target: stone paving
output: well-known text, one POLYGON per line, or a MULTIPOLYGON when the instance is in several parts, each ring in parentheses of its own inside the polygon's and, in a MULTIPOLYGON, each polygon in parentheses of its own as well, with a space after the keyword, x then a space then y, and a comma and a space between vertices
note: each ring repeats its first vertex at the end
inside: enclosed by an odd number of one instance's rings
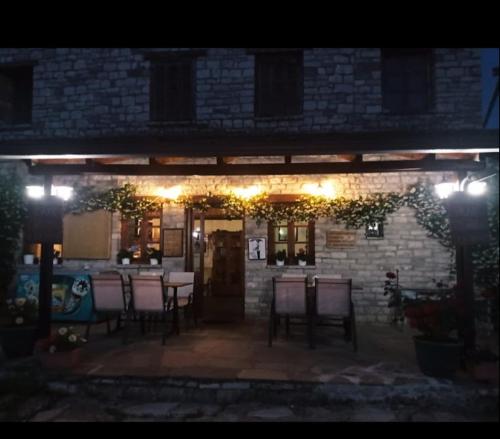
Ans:
POLYGON ((411 334, 407 329, 376 326, 358 325, 359 351, 354 353, 351 345, 343 340, 342 331, 334 328, 322 328, 315 351, 307 348, 303 328, 293 327, 290 339, 281 333, 271 348, 267 346, 265 322, 248 322, 241 325, 206 325, 169 338, 165 347, 161 345, 159 334, 151 333, 144 337, 137 330, 127 346, 122 345, 121 333, 106 335, 103 327, 93 328, 80 366, 69 373, 57 374, 39 367, 36 356, 18 363, 0 360, 0 421, 207 421, 284 421, 377 422, 498 421, 498 384, 477 384, 460 372, 454 380, 440 380, 422 375, 417 368, 411 334))

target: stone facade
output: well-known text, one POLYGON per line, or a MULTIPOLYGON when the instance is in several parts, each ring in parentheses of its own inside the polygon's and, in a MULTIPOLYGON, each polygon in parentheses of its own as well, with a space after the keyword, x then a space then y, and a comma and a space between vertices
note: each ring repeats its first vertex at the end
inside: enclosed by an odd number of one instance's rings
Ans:
MULTIPOLYGON (((267 266, 266 261, 248 260, 248 248, 245 249, 245 315, 267 317, 272 286, 272 277, 286 272, 303 273, 311 277, 315 274, 338 274, 345 278, 353 278, 353 300, 356 307, 357 317, 360 321, 385 322, 388 318, 387 297, 382 295, 386 271, 400 269, 400 284, 415 287, 433 287, 432 279, 448 281, 451 260, 449 252, 435 239, 427 237, 427 231, 417 224, 412 208, 403 208, 388 217, 383 240, 366 240, 364 228, 357 230, 357 242, 354 248, 337 250, 326 247, 326 232, 330 230, 343 230, 345 226, 329 218, 317 219, 315 227, 315 266, 299 267, 283 267, 267 266)), ((340 174, 335 176, 327 175, 208 177, 132 177, 87 175, 83 177, 72 176, 56 177, 53 184, 81 184, 104 188, 120 186, 127 182, 137 185, 139 194, 152 195, 158 187, 170 187, 180 185, 186 194, 223 193, 229 187, 260 185, 271 193, 301 193, 307 183, 332 182, 339 196, 351 198, 376 192, 403 192, 407 186, 420 180, 432 183, 440 182, 442 178, 453 176, 445 173, 386 173, 382 174, 340 174)), ((82 269, 85 265, 92 270, 106 269, 116 264, 116 253, 120 247, 120 214, 113 214, 112 255, 110 261, 65 260, 64 266, 73 269, 82 269)), ((184 227, 184 213, 182 208, 164 203, 163 210, 163 227, 184 227)), ((257 225, 253 219, 245 218, 245 237, 267 237, 267 224, 257 225)), ((166 272, 184 270, 184 258, 164 258, 162 264, 166 272)), ((30 183, 38 183, 32 176, 30 183)))
POLYGON ((0 65, 26 61, 38 61, 33 70, 34 78, 32 125, 0 126, 0 140, 68 137, 138 135, 158 135, 173 132, 186 133, 311 132, 350 131, 398 129, 464 129, 481 127, 481 100, 480 49, 433 49, 434 108, 424 115, 391 115, 382 106, 380 48, 321 48, 304 50, 304 110, 302 115, 285 118, 254 118, 254 56, 245 49, 227 48, 207 49, 206 55, 196 57, 196 120, 191 123, 149 123, 149 104, 150 61, 145 59, 144 53, 154 51, 172 51, 180 49, 88 49, 84 48, 22 49, 0 48, 0 65))
MULTIPOLYGON (((18 49, 0 48, 0 66, 27 61, 36 61, 33 72, 33 108, 31 125, 0 126, 0 140, 72 138, 141 135, 153 136, 172 133, 193 134, 323 133, 386 130, 413 130, 481 128, 481 104, 480 49, 433 49, 433 84, 434 106, 428 113, 416 115, 390 115, 382 106, 380 48, 332 48, 304 49, 304 98, 303 115, 283 118, 258 118, 254 116, 254 80, 255 56, 244 49, 215 48, 196 58, 196 119, 189 123, 151 123, 149 113, 150 61, 146 60, 144 53, 182 50, 186 49, 88 49, 84 48, 18 49)), ((408 208, 389 216, 383 240, 365 240, 363 229, 357 232, 357 245, 354 249, 333 251, 325 246, 326 231, 343 228, 330 219, 320 219, 315 224, 316 266, 303 268, 287 268, 267 267, 265 261, 245 261, 245 307, 247 315, 267 315, 273 275, 289 270, 310 274, 333 273, 354 279, 354 298, 358 319, 377 322, 387 320, 387 298, 382 295, 385 272, 399 268, 401 284, 415 286, 432 286, 432 279, 446 279, 449 272, 449 253, 436 241, 427 237, 408 208)), ((259 184, 272 194, 303 192, 305 184, 331 180, 340 196, 353 197, 373 192, 402 191, 418 179, 440 182, 446 173, 388 173, 382 174, 209 177, 130 177, 99 175, 57 177, 53 184, 79 184, 110 188, 129 182, 139 185, 140 194, 151 195, 156 187, 181 185, 186 194, 220 193, 229 187, 259 184)), ((108 261, 66 260, 65 267, 82 269, 85 264, 96 271, 114 265, 116 253, 120 247, 120 217, 116 213, 113 217, 112 258, 108 261)), ((183 210, 164 205, 163 226, 184 227, 183 210)), ((267 236, 267 228, 247 218, 245 222, 245 238, 267 236)), ((166 271, 184 270, 184 258, 165 258, 163 262, 166 271)), ((37 184, 37 178, 30 176, 27 181, 37 184)), ((269 163, 283 160, 269 157, 269 163)))

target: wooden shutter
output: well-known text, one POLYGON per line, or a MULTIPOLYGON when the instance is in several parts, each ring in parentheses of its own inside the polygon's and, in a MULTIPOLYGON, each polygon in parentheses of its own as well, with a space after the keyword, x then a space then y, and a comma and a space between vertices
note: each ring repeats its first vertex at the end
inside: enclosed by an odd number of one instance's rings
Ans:
POLYGON ((151 119, 154 121, 173 121, 192 120, 194 117, 194 82, 193 59, 188 56, 175 59, 152 61, 151 66, 151 75, 150 98, 151 119))
POLYGON ((303 91, 303 52, 293 52, 291 53, 267 54, 256 54, 256 80, 255 91, 256 115, 264 117, 275 116, 284 116, 298 114, 302 113, 303 91))

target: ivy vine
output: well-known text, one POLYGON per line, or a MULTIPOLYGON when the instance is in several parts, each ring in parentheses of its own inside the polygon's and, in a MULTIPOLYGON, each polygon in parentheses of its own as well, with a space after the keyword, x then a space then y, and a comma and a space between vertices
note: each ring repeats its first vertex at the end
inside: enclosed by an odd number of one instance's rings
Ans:
MULTIPOLYGON (((330 199, 318 196, 302 195, 294 202, 270 202, 267 194, 263 193, 248 199, 240 198, 233 194, 225 195, 216 195, 209 193, 202 197, 183 196, 174 201, 166 201, 145 197, 138 197, 136 187, 128 183, 121 187, 98 192, 91 188, 78 188, 78 196, 67 207, 68 211, 75 213, 103 209, 113 212, 119 211, 126 218, 142 218, 146 212, 160 209, 163 203, 172 203, 206 212, 209 208, 221 208, 230 219, 245 216, 255 219, 258 224, 265 222, 300 222, 314 220, 321 217, 329 217, 349 228, 357 229, 374 222, 386 222, 387 216, 404 206, 414 208, 417 223, 427 231, 429 237, 437 239, 450 253, 452 258, 454 248, 451 241, 448 217, 444 205, 435 195, 431 185, 419 182, 411 186, 402 194, 392 192, 371 194, 353 199, 340 198, 330 199)), ((491 245, 476 246, 474 254, 475 273, 477 284, 484 287, 498 285, 498 190, 489 201, 489 220, 493 239, 491 245)), ((1 194, 6 195, 5 189, 1 194)))
POLYGON ((16 253, 19 247, 21 230, 23 226, 26 213, 26 205, 24 197, 24 186, 20 178, 15 176, 1 174, 0 179, 0 243, 0 295, 4 295, 16 270, 16 253))

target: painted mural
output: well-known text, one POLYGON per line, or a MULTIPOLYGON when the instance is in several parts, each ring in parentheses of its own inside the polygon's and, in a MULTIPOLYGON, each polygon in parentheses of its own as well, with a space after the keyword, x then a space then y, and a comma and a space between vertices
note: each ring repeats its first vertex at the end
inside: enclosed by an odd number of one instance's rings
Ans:
MULTIPOLYGON (((88 274, 74 273, 68 273, 64 274, 54 274, 52 288, 52 321, 87 321, 92 312, 92 299, 90 278, 88 274)), ((31 273, 18 275, 16 290, 16 297, 25 297, 34 296, 38 297, 39 291, 39 273, 31 273)), ((95 320, 94 315, 92 320, 95 320)))

